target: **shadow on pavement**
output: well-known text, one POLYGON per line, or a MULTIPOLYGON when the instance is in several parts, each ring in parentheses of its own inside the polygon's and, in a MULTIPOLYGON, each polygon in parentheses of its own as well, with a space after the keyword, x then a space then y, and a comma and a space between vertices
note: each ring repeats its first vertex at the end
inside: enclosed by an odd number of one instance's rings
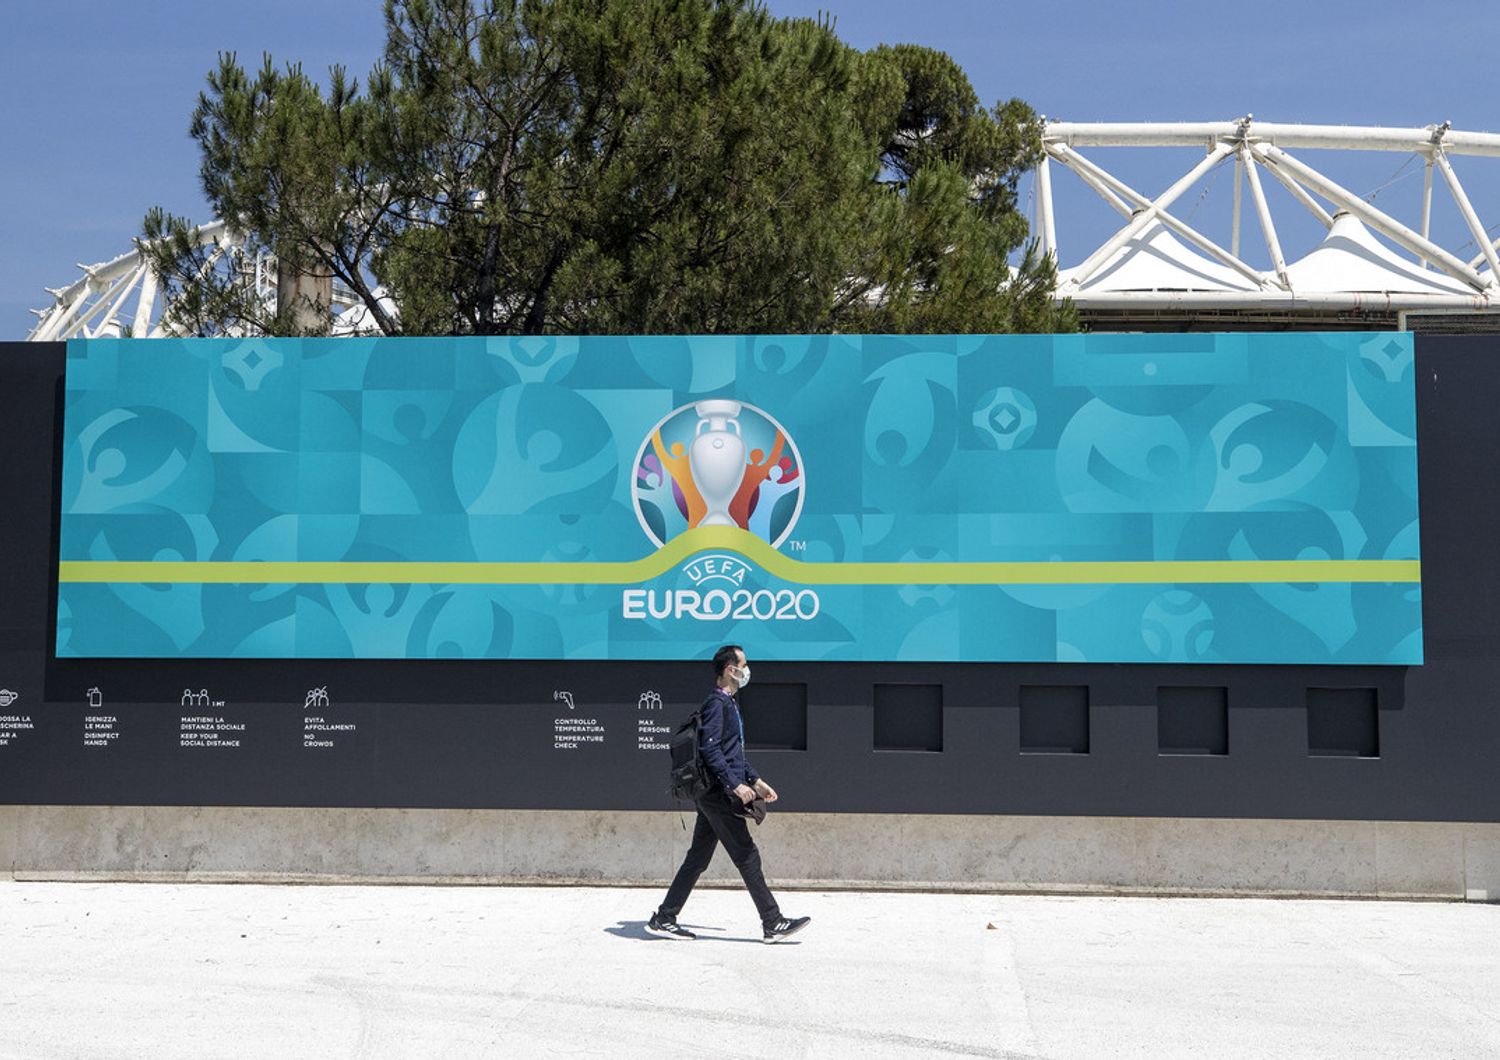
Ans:
MULTIPOLYGON (((637 940, 668 942, 686 941, 688 940, 676 940, 653 934, 646 930, 646 920, 636 921, 618 921, 616 926, 604 928, 605 932, 619 938, 637 940)), ((764 944, 763 939, 758 937, 748 937, 728 936, 715 933, 722 932, 721 928, 683 922, 684 926, 698 935, 698 941, 749 943, 764 944)), ((799 940, 787 940, 776 945, 788 946, 801 945, 799 940)))

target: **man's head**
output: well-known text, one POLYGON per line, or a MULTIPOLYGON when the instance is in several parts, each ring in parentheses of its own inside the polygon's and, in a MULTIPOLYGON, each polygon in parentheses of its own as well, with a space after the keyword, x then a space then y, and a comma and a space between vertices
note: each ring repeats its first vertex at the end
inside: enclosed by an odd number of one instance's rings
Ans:
POLYGON ((715 678, 719 686, 733 692, 750 682, 750 670, 743 649, 737 645, 724 645, 716 651, 713 660, 715 678))

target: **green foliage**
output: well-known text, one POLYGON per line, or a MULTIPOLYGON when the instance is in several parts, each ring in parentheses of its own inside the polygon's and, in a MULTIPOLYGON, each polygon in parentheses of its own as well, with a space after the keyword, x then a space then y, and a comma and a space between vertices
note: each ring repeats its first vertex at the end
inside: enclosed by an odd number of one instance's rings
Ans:
MULTIPOLYGON (((1058 330, 1073 327, 1071 310, 1054 307, 1052 263, 1027 250, 1016 269, 1006 264, 1027 238, 1016 204, 1016 180, 1040 155, 1039 125, 1031 109, 1016 99, 985 111, 959 66, 942 53, 906 44, 859 53, 840 42, 828 21, 777 20, 753 0, 386 0, 386 51, 364 88, 335 68, 324 91, 294 65, 278 71, 268 58, 253 78, 226 54, 201 95, 190 129, 202 148, 204 189, 215 210, 260 251, 302 271, 333 277, 367 306, 369 323, 387 334, 687 333, 1058 330)), ((305 330, 306 313, 271 312, 245 281, 246 262, 213 261, 187 222, 153 211, 142 241, 164 282, 181 294, 174 327, 199 334, 251 329, 280 334, 305 330)))

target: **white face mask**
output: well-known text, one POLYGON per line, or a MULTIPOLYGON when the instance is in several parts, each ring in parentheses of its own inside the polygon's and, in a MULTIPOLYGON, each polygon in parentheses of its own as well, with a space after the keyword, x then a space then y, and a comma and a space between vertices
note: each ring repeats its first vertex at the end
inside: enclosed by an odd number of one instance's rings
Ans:
POLYGON ((751 670, 748 664, 743 667, 732 666, 728 668, 730 675, 738 684, 742 688, 748 685, 751 680, 751 670))

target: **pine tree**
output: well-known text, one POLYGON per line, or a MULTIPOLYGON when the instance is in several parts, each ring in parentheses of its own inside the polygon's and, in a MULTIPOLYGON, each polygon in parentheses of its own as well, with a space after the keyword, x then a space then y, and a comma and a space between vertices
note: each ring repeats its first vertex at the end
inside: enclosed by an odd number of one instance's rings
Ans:
MULTIPOLYGON (((860 53, 839 41, 831 21, 776 20, 755 0, 386 0, 386 50, 364 88, 335 67, 324 90, 295 65, 277 68, 268 57, 253 76, 225 53, 200 96, 190 130, 201 147, 203 188, 215 211, 293 277, 334 278, 365 305, 368 325, 386 334, 988 332, 1071 329, 1072 311, 1053 304, 1053 265, 1033 252, 1016 201, 1017 179, 1040 156, 1040 126, 1028 105, 1014 99, 986 111, 959 65, 943 53, 908 44, 860 53)), ((190 223, 157 209, 146 217, 142 246, 177 299, 172 326, 184 333, 306 334, 326 327, 326 285, 287 286, 274 314, 245 281, 246 264, 198 245, 190 223)))

